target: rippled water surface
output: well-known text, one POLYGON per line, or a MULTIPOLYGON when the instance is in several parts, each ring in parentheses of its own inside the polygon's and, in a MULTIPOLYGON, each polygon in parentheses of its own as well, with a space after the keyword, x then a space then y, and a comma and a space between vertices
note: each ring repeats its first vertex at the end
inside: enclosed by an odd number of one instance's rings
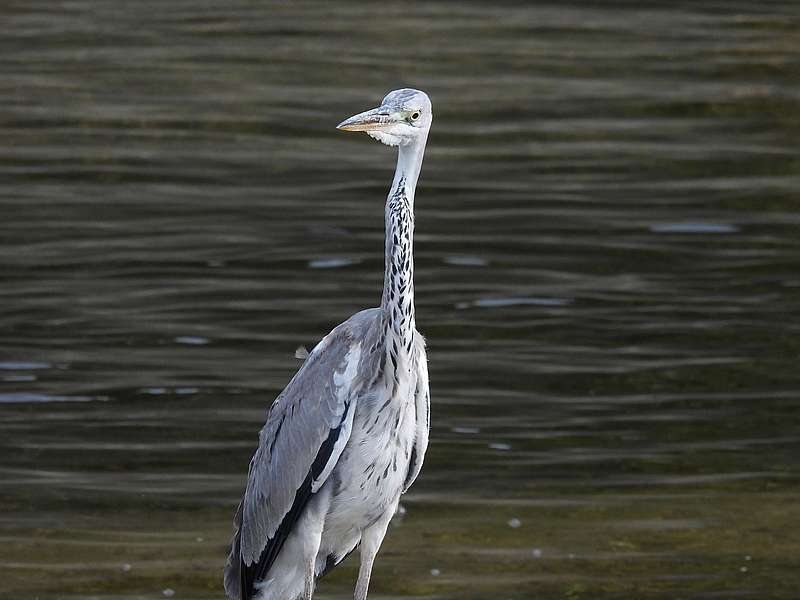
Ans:
MULTIPOLYGON (((800 25, 796 2, 543 3, 298 3, 177 1, 99 2, 7 1, 0 6, 0 589, 2 599, 221 598, 221 573, 232 515, 267 407, 299 365, 294 349, 312 345, 334 325, 380 298, 383 206, 395 154, 365 138, 333 130, 342 118, 374 105, 390 89, 410 84, 431 92, 436 115, 417 199, 416 246, 418 324, 428 338, 433 399, 432 443, 425 468, 388 537, 373 576, 372 598, 579 599, 797 598, 800 593, 800 234, 800 79, 800 25)), ((352 558, 319 585, 319 599, 349 597, 358 563, 352 558)))

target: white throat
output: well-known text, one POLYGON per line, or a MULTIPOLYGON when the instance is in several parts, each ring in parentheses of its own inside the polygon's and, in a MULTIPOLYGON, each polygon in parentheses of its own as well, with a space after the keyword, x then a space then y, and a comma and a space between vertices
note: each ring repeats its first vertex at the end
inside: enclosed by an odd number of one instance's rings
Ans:
POLYGON ((427 137, 427 132, 424 137, 419 138, 410 143, 399 146, 397 164, 394 178, 390 192, 389 197, 396 193, 401 180, 405 180, 405 192, 413 208, 415 191, 423 160, 427 137))

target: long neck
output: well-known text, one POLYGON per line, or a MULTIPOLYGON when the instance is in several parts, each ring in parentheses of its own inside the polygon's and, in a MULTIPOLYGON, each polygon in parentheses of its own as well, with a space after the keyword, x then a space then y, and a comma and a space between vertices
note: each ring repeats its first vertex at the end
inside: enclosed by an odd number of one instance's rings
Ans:
POLYGON ((410 353, 415 323, 413 270, 414 194, 424 154, 425 140, 421 139, 416 143, 399 147, 398 161, 392 187, 387 199, 385 211, 385 269, 383 293, 381 305, 385 332, 391 332, 410 353))

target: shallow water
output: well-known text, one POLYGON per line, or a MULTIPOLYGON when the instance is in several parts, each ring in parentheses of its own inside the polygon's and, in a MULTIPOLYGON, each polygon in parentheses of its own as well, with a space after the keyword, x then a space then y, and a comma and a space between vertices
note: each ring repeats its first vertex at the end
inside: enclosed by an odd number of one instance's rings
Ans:
MULTIPOLYGON (((373 598, 562 599, 796 598, 800 582, 800 371, 800 193, 799 23, 793 2, 546 4, 404 4, 204 2, 7 2, 1 7, 0 72, 0 598, 221 598, 221 571, 232 515, 266 409, 299 364, 294 349, 311 346, 334 325, 380 298, 383 202, 393 167, 393 151, 333 128, 342 118, 375 104, 388 89, 409 84, 430 91, 437 112, 417 199, 416 273, 418 324, 428 338, 433 398, 432 441, 426 465, 384 547, 372 583, 373 598)), ((358 563, 352 558, 319 585, 318 598, 349 597, 358 563)))

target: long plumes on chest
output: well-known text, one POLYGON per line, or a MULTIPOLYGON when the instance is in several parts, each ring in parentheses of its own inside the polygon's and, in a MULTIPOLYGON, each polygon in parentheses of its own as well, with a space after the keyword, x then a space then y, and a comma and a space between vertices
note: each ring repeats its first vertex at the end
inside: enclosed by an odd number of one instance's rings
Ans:
POLYGON ((413 447, 415 416, 414 407, 403 401, 397 394, 387 389, 363 404, 357 413, 354 425, 354 437, 358 442, 352 446, 352 467, 360 473, 358 478, 360 489, 370 492, 374 489, 393 490, 401 485, 406 475, 413 447))

